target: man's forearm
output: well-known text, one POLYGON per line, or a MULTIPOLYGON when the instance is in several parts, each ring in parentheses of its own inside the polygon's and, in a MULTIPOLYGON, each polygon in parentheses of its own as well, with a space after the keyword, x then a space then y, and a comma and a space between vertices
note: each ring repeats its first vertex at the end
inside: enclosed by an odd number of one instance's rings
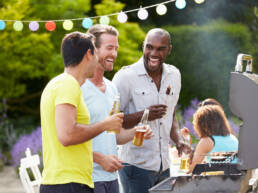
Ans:
POLYGON ((116 135, 117 144, 120 145, 122 145, 132 140, 135 134, 135 130, 134 128, 130 129, 126 129, 122 128, 120 131, 120 133, 116 135))
POLYGON ((141 112, 137 112, 132 114, 124 115, 123 126, 123 128, 128 129, 135 127, 140 121, 144 111, 139 111, 141 112))
POLYGON ((101 122, 97 123, 88 125, 78 124, 76 123, 73 128, 69 130, 63 131, 63 135, 58 137, 61 137, 60 141, 64 146, 75 145, 80 144, 89 140, 90 140, 95 137, 101 133, 105 130, 105 122, 101 122))
POLYGON ((175 127, 171 129, 171 131, 170 136, 174 143, 177 144, 179 144, 177 143, 181 141, 181 136, 179 132, 179 128, 177 127, 175 127))
POLYGON ((103 157, 104 155, 98 152, 93 152, 93 162, 98 163, 98 164, 102 163, 103 159, 103 157))
POLYGON ((179 128, 178 120, 176 118, 175 113, 174 111, 173 117, 173 121, 170 134, 170 137, 176 145, 177 144, 181 141, 181 136, 179 128))

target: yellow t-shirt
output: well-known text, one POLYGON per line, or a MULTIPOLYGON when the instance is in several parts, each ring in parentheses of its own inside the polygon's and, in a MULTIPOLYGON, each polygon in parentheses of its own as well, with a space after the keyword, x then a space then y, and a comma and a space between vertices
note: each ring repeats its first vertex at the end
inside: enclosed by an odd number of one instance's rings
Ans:
POLYGON ((72 182, 85 184, 92 188, 94 187, 92 179, 93 162, 92 151, 92 144, 91 140, 78 145, 64 146, 59 142, 55 125, 55 106, 59 104, 64 104, 66 103, 71 104, 77 108, 77 123, 85 124, 89 124, 90 120, 90 115, 84 102, 79 84, 74 77, 66 73, 63 73, 51 80, 47 85, 42 93, 40 106, 41 116, 42 137, 43 157, 43 166, 44 164, 42 184, 63 184, 72 182))

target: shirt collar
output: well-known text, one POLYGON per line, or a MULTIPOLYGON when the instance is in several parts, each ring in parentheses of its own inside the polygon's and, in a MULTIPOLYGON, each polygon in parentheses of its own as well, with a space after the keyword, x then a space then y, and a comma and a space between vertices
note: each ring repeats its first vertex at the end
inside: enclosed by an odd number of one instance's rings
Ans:
POLYGON ((145 68, 144 63, 143 57, 141 57, 136 63, 136 68, 135 69, 138 75, 147 75, 148 74, 145 68))

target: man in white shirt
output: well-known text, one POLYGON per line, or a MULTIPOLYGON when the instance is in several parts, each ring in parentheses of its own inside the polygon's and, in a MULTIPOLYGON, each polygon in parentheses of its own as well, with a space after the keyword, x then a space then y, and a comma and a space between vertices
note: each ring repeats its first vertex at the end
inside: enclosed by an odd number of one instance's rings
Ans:
POLYGON ((123 68, 115 74, 113 81, 117 87, 121 98, 120 110, 125 113, 123 127, 126 128, 132 128, 140 122, 144 109, 148 108, 150 110, 148 122, 153 131, 154 137, 149 140, 144 141, 142 147, 137 147, 130 143, 123 145, 120 152, 119 157, 122 161, 129 164, 129 166, 122 168, 119 173, 124 193, 148 193, 148 189, 169 176, 169 164, 168 147, 170 139, 174 141, 179 152, 181 154, 184 149, 190 152, 190 147, 185 144, 180 138, 180 134, 175 116, 175 108, 179 97, 181 86, 181 76, 179 70, 174 66, 164 63, 165 59, 170 53, 172 47, 170 43, 170 36, 168 32, 162 29, 157 28, 149 31, 145 39, 143 46, 144 55, 140 60, 133 64, 123 68))

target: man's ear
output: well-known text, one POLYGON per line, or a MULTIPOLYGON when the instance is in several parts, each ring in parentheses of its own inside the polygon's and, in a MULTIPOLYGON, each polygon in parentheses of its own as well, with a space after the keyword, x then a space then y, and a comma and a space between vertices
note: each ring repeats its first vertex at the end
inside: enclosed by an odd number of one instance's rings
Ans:
POLYGON ((171 54, 172 46, 170 43, 169 48, 168 55, 170 55, 171 54))
POLYGON ((88 61, 94 54, 92 54, 90 49, 88 49, 84 56, 85 57, 86 57, 88 61))

